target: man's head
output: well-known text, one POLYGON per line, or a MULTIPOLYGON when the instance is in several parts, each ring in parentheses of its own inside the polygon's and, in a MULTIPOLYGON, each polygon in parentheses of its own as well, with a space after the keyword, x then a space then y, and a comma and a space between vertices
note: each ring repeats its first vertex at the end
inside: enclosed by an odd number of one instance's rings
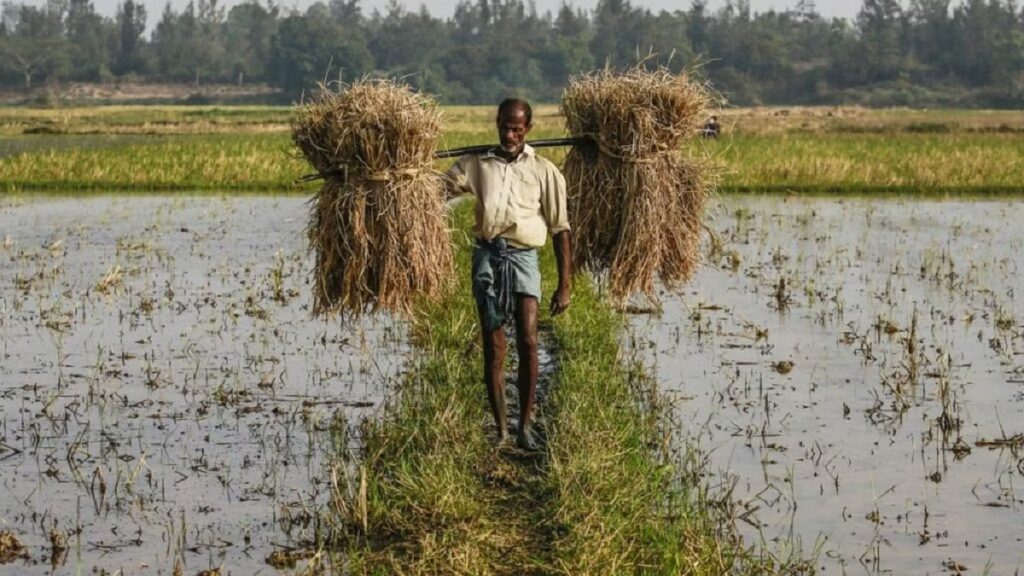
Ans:
POLYGON ((499 103, 496 121, 501 150, 505 156, 516 158, 522 151, 525 143, 525 139, 532 126, 532 109, 527 101, 516 98, 508 98, 499 103))

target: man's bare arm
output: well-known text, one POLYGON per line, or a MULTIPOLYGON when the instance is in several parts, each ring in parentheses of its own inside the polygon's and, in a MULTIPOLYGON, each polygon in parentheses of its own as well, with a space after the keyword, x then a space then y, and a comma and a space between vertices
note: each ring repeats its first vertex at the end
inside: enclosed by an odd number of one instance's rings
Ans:
POLYGON ((552 299, 550 308, 552 316, 556 316, 567 310, 570 304, 570 288, 572 264, 571 235, 570 230, 564 230, 554 234, 553 241, 559 278, 558 287, 552 299))

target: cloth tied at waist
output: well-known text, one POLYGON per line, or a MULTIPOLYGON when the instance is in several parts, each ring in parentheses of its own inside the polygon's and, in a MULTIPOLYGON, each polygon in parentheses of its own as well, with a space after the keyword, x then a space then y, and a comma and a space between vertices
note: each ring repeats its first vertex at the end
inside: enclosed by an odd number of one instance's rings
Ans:
POLYGON ((539 263, 537 250, 533 248, 522 249, 511 246, 505 239, 498 237, 490 241, 478 239, 473 255, 472 277, 473 291, 484 329, 489 332, 500 328, 514 318, 517 293, 540 299, 541 293, 539 263))

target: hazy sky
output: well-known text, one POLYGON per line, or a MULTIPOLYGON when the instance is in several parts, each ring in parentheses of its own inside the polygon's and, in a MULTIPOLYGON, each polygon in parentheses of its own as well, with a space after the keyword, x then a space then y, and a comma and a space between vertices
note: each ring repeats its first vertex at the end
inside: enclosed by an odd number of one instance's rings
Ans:
MULTIPOLYGON (((827 17, 835 16, 853 17, 859 9, 861 2, 857 0, 817 0, 818 11, 827 17)), ((436 16, 450 17, 454 11, 455 0, 398 0, 411 10, 417 10, 422 3, 436 16)), ((631 0, 632 5, 645 7, 654 11, 688 9, 691 4, 690 0, 631 0)), ((798 0, 750 0, 753 11, 782 10, 794 6, 798 0)), ((144 0, 151 28, 158 20, 168 0, 144 0)), ((113 16, 120 0, 94 0, 95 8, 103 14, 113 16)), ((556 11, 563 0, 534 0, 539 11, 556 11)), ((360 4, 367 15, 375 8, 383 10, 388 0, 362 0, 360 4)), ((279 4, 285 8, 296 7, 303 9, 316 0, 278 0, 279 4)), ((597 4, 597 0, 571 0, 571 4, 582 8, 591 9, 597 4)), ((172 5, 179 10, 187 4, 188 0, 170 0, 172 5)), ((725 4, 726 0, 709 0, 709 6, 715 9, 725 4)), ((227 8, 243 0, 220 0, 227 8)), ((28 0, 32 3, 41 4, 41 0, 28 0)))

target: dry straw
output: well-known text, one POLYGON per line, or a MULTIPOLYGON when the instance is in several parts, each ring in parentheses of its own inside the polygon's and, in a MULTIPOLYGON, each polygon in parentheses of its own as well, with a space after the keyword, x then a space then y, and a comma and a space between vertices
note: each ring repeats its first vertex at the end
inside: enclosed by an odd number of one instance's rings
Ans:
POLYGON ((294 143, 326 181, 313 199, 308 231, 311 250, 316 254, 314 277, 314 314, 356 315, 379 309, 408 313, 417 298, 438 298, 452 275, 453 265, 440 177, 433 169, 433 156, 441 128, 441 113, 435 102, 403 85, 383 80, 363 80, 335 91, 325 87, 309 102, 299 106, 292 132, 294 143))
POLYGON ((693 276, 699 261, 699 246, 704 206, 714 182, 703 160, 685 157, 680 150, 686 141, 696 135, 703 122, 710 97, 706 88, 685 75, 676 75, 664 69, 648 70, 640 66, 619 74, 608 69, 571 78, 561 103, 568 129, 573 136, 588 136, 597 144, 574 146, 567 155, 564 170, 569 187, 570 220, 574 227, 574 263, 577 268, 608 272, 607 283, 609 295, 618 302, 640 292, 654 298, 656 277, 669 289, 677 289, 693 276))

